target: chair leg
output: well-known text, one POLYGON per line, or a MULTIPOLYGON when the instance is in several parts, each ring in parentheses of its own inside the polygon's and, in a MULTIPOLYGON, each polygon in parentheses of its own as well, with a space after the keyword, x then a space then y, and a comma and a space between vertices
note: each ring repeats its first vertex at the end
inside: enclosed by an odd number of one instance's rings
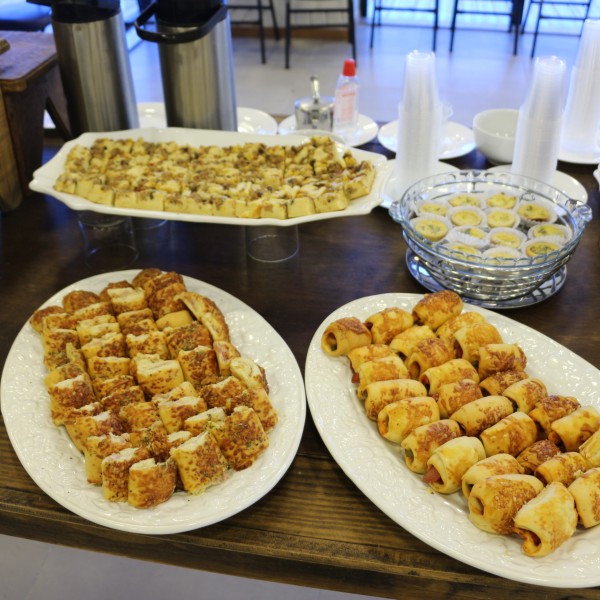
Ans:
POLYGON ((259 35, 261 55, 261 63, 266 65, 265 33, 264 29, 263 14, 263 8, 261 0, 257 0, 258 12, 258 17, 259 35))
POLYGON ((354 5, 353 0, 348 0, 348 40, 351 45, 352 49, 352 57, 356 63, 357 58, 356 47, 355 22, 354 15, 354 5))
POLYGON ((289 70, 290 64, 290 56, 291 34, 290 4, 287 1, 286 6, 286 14, 285 37, 285 68, 289 70))
POLYGON ((370 43, 370 48, 373 49, 374 39, 374 33, 376 21, 377 14, 381 11, 380 4, 380 0, 375 0, 373 8, 373 12, 371 24, 370 43))
POLYGON ((531 52, 531 58, 533 58, 534 57, 537 40, 537 38, 539 30, 540 21, 542 17, 542 7, 540 4, 540 9, 537 17, 535 29, 533 35, 533 40, 531 52))
POLYGON ((273 22, 274 36, 276 41, 279 41, 280 37, 280 33, 279 28, 277 22, 276 15, 274 7, 273 0, 269 0, 269 10, 271 14, 272 24, 273 22))
POLYGON ((434 17, 433 38, 432 49, 435 53, 437 44, 438 20, 438 16, 439 4, 438 0, 435 0, 434 13, 434 17))
POLYGON ((456 26, 456 21, 458 8, 458 4, 459 0, 454 0, 453 13, 451 24, 451 29, 450 42, 449 51, 452 52, 453 48, 454 38, 456 26))
POLYGON ((523 17, 521 24, 521 33, 524 33, 525 31, 527 21, 532 4, 533 6, 533 1, 530 0, 528 3, 527 8, 523 17))

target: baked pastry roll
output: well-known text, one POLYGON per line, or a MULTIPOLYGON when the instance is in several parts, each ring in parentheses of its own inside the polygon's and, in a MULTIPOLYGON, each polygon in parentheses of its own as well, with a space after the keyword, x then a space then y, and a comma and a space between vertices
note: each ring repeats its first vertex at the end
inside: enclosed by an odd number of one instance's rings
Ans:
POLYGON ((468 379, 442 385, 434 396, 436 397, 441 418, 447 418, 461 407, 470 402, 483 397, 482 391, 476 381, 468 379))
POLYGON ((50 386, 65 380, 74 378, 87 372, 85 365, 78 362, 70 362, 62 365, 53 370, 45 376, 44 381, 45 388, 49 388, 50 386))
POLYGON ((425 473, 427 469, 427 462, 435 450, 445 443, 462 435, 459 425, 454 420, 446 419, 420 426, 416 428, 401 442, 401 446, 404 451, 406 464, 411 471, 418 473, 425 473))
POLYGON ((581 407, 576 398, 567 396, 555 395, 551 395, 538 401, 533 409, 529 412, 529 416, 536 422, 541 435, 547 437, 551 431, 551 425, 554 421, 571 413, 581 407))
POLYGON ((551 553, 572 536, 576 529, 578 517, 573 498, 564 485, 558 482, 553 482, 548 485, 534 498, 525 504, 517 513, 514 518, 514 532, 524 539, 522 548, 526 555, 536 557, 542 557, 551 553))
POLYGON ((416 348, 417 344, 423 340, 436 338, 436 335, 430 327, 425 325, 416 325, 398 334, 390 341, 389 346, 391 350, 402 358, 406 358, 410 356, 416 348))
POLYGON ((454 344, 454 336, 455 332, 465 327, 485 323, 486 321, 485 317, 479 313, 472 311, 465 312, 461 312, 459 315, 452 317, 442 324, 436 331, 436 335, 441 338, 450 340, 454 344))
POLYGON ((110 394, 118 390, 127 388, 136 384, 133 375, 127 374, 129 375, 118 375, 107 379, 95 378, 92 381, 92 385, 97 398, 103 399, 110 394))
POLYGON ((264 388, 258 388, 244 390, 240 396, 231 400, 233 401, 227 404, 227 409, 230 413, 237 405, 247 406, 254 409, 260 420, 265 431, 268 432, 274 428, 278 421, 278 414, 270 399, 268 394, 264 388))
POLYGON ((454 383, 465 379, 472 380, 478 383, 479 379, 478 373, 470 362, 462 358, 455 358, 435 367, 431 367, 419 375, 419 381, 425 385, 431 395, 437 393, 442 386, 449 383, 454 383))
POLYGON ((188 417, 183 424, 183 430, 194 436, 197 436, 205 432, 215 425, 222 421, 225 421, 227 415, 224 409, 220 407, 214 407, 194 415, 188 417))
POLYGON ((125 336, 121 333, 108 333, 100 337, 92 339, 80 348, 87 362, 91 358, 97 356, 101 357, 106 356, 112 356, 127 357, 127 350, 125 340, 125 336))
POLYGON ((182 383, 163 393, 156 394, 152 397, 152 401, 158 406, 161 402, 174 400, 186 396, 199 396, 199 393, 191 383, 187 381, 183 381, 182 383))
POLYGON ((600 505, 600 468, 593 468, 584 473, 568 486, 568 490, 574 499, 579 521, 583 527, 588 528, 596 526, 600 523, 600 512, 598 508, 600 505))
POLYGON ((400 308, 387 308, 368 317, 365 321, 365 325, 370 329, 373 343, 377 343, 388 344, 399 333, 412 327, 414 320, 412 314, 400 308))
POLYGON ((480 381, 480 386, 485 395, 502 395, 505 389, 506 389, 516 382, 529 377, 525 371, 505 371, 501 372, 495 373, 485 378, 480 381))
POLYGON ((264 369, 249 358, 245 357, 233 357, 230 362, 230 368, 232 376, 233 376, 242 382, 247 388, 252 389, 261 388, 268 391, 268 384, 264 369))
POLYGON ((410 397, 427 396, 426 388, 419 382, 411 379, 397 379, 386 381, 374 382, 366 386, 365 410, 368 418, 377 421, 379 412, 387 405, 398 400, 410 397))
POLYGON ((548 438, 560 447, 567 451, 576 451, 594 433, 600 429, 600 413, 594 408, 590 406, 579 408, 567 415, 552 422, 550 428, 548 438))
POLYGON ((116 315, 124 312, 139 310, 147 308, 147 304, 146 297, 142 289, 130 287, 108 288, 106 292, 110 300, 111 305, 116 315))
POLYGON ((137 508, 149 508, 160 504, 168 500, 175 490, 177 481, 177 464, 171 457, 164 462, 157 463, 153 457, 132 464, 129 470, 127 503, 137 508))
POLYGON ((141 387, 136 385, 130 385, 132 386, 119 387, 107 395, 102 398, 100 402, 103 409, 113 411, 117 413, 127 404, 145 402, 145 396, 141 387))
POLYGON ((210 333, 207 328, 197 321, 193 321, 192 323, 172 329, 171 328, 163 330, 166 338, 166 343, 172 358, 176 358, 178 354, 181 350, 189 351, 199 346, 212 346, 212 339, 210 333))
POLYGON ((365 389, 367 385, 376 381, 380 381, 409 378, 408 370, 403 362, 396 354, 390 356, 365 362, 360 365, 357 373, 358 379, 357 396, 364 401, 366 397, 365 389))
POLYGON ((461 489, 462 477, 468 469, 486 456, 482 443, 478 438, 463 436, 448 441, 436 449, 431 455, 427 462, 428 469, 422 480, 427 483, 438 493, 449 494, 461 489))
POLYGON ((127 432, 120 435, 109 433, 98 436, 91 436, 87 438, 85 446, 83 450, 86 476, 89 483, 97 485, 101 485, 102 481, 102 472, 101 467, 103 458, 132 446, 127 432))
MULTIPOLYGON (((109 303, 100 301, 89 304, 84 304, 72 312, 72 315, 76 322, 97 317, 103 315, 112 314, 112 309, 109 303)), ((93 293, 92 298, 96 295, 93 293)))
POLYGON ((413 351, 407 359, 406 364, 411 378, 418 379, 423 372, 432 367, 438 366, 443 364, 454 358, 454 351, 451 345, 446 341, 439 338, 430 338, 418 342, 413 351))
POLYGON ((162 359, 170 359, 171 355, 167 346, 167 342, 165 334, 160 331, 152 331, 138 335, 128 334, 125 339, 129 356, 132 358, 140 353, 145 354, 157 354, 162 359))
POLYGON ((516 344, 488 344, 480 347, 478 369, 480 378, 484 379, 494 373, 504 371, 524 371, 526 364, 526 357, 522 349, 516 344))
POLYGON ((183 424, 186 419, 207 409, 206 402, 202 398, 195 396, 186 396, 173 400, 160 402, 158 405, 158 414, 168 433, 172 433, 183 429, 183 424))
POLYGON ((81 416, 65 423, 65 428, 76 448, 82 452, 85 447, 87 438, 91 436, 99 436, 111 433, 118 435, 124 432, 120 419, 113 413, 109 411, 103 411, 97 414, 86 416, 81 416))
POLYGON ((219 312, 207 312, 200 317, 200 321, 208 330, 212 338, 213 342, 220 341, 230 341, 229 328, 223 315, 219 312))
POLYGON ((362 363, 381 358, 392 356, 394 355, 394 351, 388 345, 380 344, 368 344, 368 345, 357 347, 351 350, 347 355, 350 362, 353 373, 357 373, 359 368, 362 363))
POLYGON ((503 344, 501 333, 491 323, 485 322, 466 326, 454 332, 454 345, 456 356, 464 359, 473 364, 478 364, 479 360, 479 349, 488 344, 503 344))
POLYGON ((528 413, 534 408, 536 403, 544 398, 548 395, 546 386, 541 380, 534 378, 527 378, 514 383, 506 388, 502 394, 510 399, 513 403, 518 411, 528 413))
POLYGON ((236 347, 230 341, 215 341, 213 344, 213 348, 215 353, 220 374, 225 377, 231 375, 231 360, 240 356, 240 354, 236 347))
POLYGON ((468 403, 464 405, 451 415, 450 418, 457 422, 466 435, 471 436, 478 436, 481 432, 495 424, 513 412, 512 402, 503 396, 486 396, 468 403))
POLYGON ((561 453, 560 449, 550 440, 544 439, 535 442, 527 448, 522 451, 517 457, 517 460, 523 469, 523 472, 527 474, 531 474, 535 472, 538 467, 544 462, 561 453))
POLYGON ((156 320, 156 325, 157 329, 163 331, 167 329, 175 329, 180 327, 184 327, 196 322, 190 313, 186 308, 181 310, 169 313, 156 320))
POLYGON ((160 416, 157 408, 155 404, 151 402, 141 402, 137 403, 128 403, 119 410, 118 415, 126 431, 131 432, 144 429, 153 425, 156 421, 160 421, 160 416))
POLYGON ((74 313, 80 309, 99 302, 101 301, 99 295, 94 292, 86 290, 73 290, 65 295, 63 298, 62 303, 65 310, 70 313, 74 313))
POLYGON ((480 433, 480 438, 484 446, 487 455, 490 456, 495 454, 504 453, 516 456, 522 451, 536 441, 537 437, 537 428, 535 423, 526 413, 520 412, 515 412, 505 417, 494 425, 486 429, 480 433))
POLYGON ((439 420, 439 412, 437 404, 433 398, 425 396, 405 398, 384 406, 377 416, 378 429, 381 435, 388 440, 399 444, 417 427, 439 420))
POLYGON ((128 375, 130 368, 130 357, 105 356, 92 356, 87 362, 88 372, 92 378, 109 379, 123 375, 128 375))
POLYGON ((515 516, 525 504, 536 497, 543 489, 543 484, 533 476, 514 473, 493 475, 479 481, 474 485, 468 498, 469 518, 473 524, 484 531, 497 534, 510 534, 514 529, 513 521, 515 516))
POLYGON ((218 366, 215 353, 211 346, 198 346, 191 350, 181 350, 177 356, 177 361, 181 366, 185 380, 190 381, 196 388, 213 382, 217 380, 219 376, 218 366))
POLYGON ((462 312, 463 306, 463 302, 459 295, 452 291, 448 290, 442 290, 437 292, 425 295, 413 308, 412 313, 416 324, 421 325, 427 325, 434 331, 450 318, 456 316, 462 312))
POLYGON ((555 455, 538 466, 534 473, 544 484, 555 482, 560 482, 566 486, 568 486, 579 476, 586 471, 589 467, 585 458, 579 452, 567 452, 555 455))
POLYGON ((117 321, 121 329, 121 332, 125 334, 132 333, 136 325, 141 321, 146 321, 150 320, 154 322, 152 311, 148 308, 121 313, 117 315, 117 321))
POLYGON ((184 376, 182 368, 180 364, 177 360, 163 360, 157 355, 144 355, 138 354, 132 361, 132 367, 135 371, 135 375, 144 392, 150 396, 165 392, 181 384, 184 380, 184 376))
POLYGON ((501 453, 484 458, 468 468, 462 477, 461 486, 462 492, 466 499, 468 500, 473 487, 478 482, 495 475, 518 474, 522 474, 522 468, 515 457, 508 454, 501 453))
POLYGON ((106 500, 116 502, 127 502, 128 492, 129 469, 136 462, 150 458, 150 453, 148 449, 144 447, 127 447, 104 458, 101 463, 102 487, 103 496, 106 500))
POLYGON ((580 454, 586 459, 591 468, 600 467, 600 431, 597 431, 581 445, 579 449, 580 454))
POLYGON ((120 326, 112 316, 112 321, 97 323, 89 323, 94 320, 86 320, 76 325, 76 329, 79 339, 80 345, 83 345, 94 339, 110 333, 116 334, 121 332, 120 326))
POLYGON ((338 356, 347 354, 353 349, 361 346, 365 346, 372 343, 371 333, 367 326, 355 317, 345 317, 335 321, 328 326, 323 334, 321 342, 322 348, 327 355, 334 356, 338 356))
POLYGON ((43 324, 46 317, 54 314, 57 315, 63 315, 67 314, 65 309, 63 306, 55 305, 51 305, 36 310, 32 315, 29 320, 29 322, 33 328, 37 333, 42 334, 44 328, 43 324))
POLYGON ((48 387, 48 391, 50 398, 50 411, 52 420, 55 425, 61 425, 70 419, 71 414, 74 410, 95 402, 96 398, 89 376, 85 373, 76 377, 59 382, 48 387))
POLYGON ((70 344, 78 349, 80 345, 78 335, 75 329, 53 329, 44 331, 42 339, 44 356, 44 364, 47 369, 51 371, 68 362, 67 348, 70 344))

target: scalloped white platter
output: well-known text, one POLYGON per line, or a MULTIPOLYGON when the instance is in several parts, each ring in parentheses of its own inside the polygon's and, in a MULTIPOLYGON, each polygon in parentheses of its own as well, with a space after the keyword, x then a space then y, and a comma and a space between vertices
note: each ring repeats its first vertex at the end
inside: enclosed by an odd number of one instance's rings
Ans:
MULTIPOLYGON (((219 522, 244 510, 266 495, 285 474, 296 454, 304 427, 306 412, 306 401, 302 375, 294 355, 279 334, 257 313, 248 306, 223 290, 192 278, 183 277, 187 288, 211 298, 223 311, 231 331, 232 341, 243 355, 250 357, 265 368, 270 389, 269 396, 279 415, 279 422, 269 434, 269 446, 249 469, 231 473, 227 479, 196 496, 177 490, 167 502, 150 509, 136 509, 125 503, 110 502, 103 499, 101 488, 87 483, 83 456, 74 446, 64 428, 53 425, 49 409, 50 401, 43 382, 45 374, 41 338, 27 322, 19 332, 7 357, 0 384, 0 404, 10 441, 23 467, 41 489, 61 505, 89 521, 118 530, 146 534, 169 534, 192 530, 219 522)), ((58 304, 66 293, 77 288, 100 292, 110 281, 131 280, 139 270, 103 274, 78 281, 54 295, 43 305, 58 304)))
MULTIPOLYGON (((524 583, 562 588, 580 588, 600 585, 600 526, 589 530, 578 529, 573 536, 553 553, 543 558, 531 558, 522 553, 520 537, 488 534, 471 524, 465 499, 460 492, 450 495, 436 494, 415 474, 406 467, 401 448, 381 437, 376 424, 366 417, 363 405, 357 399, 347 359, 327 356, 321 348, 321 338, 327 325, 338 318, 355 316, 362 320, 386 307, 400 307, 410 311, 422 295, 391 293, 357 299, 339 308, 326 318, 316 331, 308 350, 305 371, 305 382, 309 409, 319 432, 331 454, 347 475, 368 498, 391 519, 416 537, 438 550, 460 561, 493 574, 524 583)), ((521 345, 528 358, 527 373, 545 382, 550 393, 576 396, 582 405, 594 405, 599 408, 600 370, 541 333, 506 317, 473 305, 465 305, 465 310, 480 312, 499 329, 505 340, 521 345)))
POLYGON ((52 196, 74 210, 81 211, 89 211, 135 217, 244 226, 291 226, 313 221, 369 214, 382 201, 382 190, 387 174, 380 169, 387 161, 386 156, 337 144, 341 153, 350 150, 359 161, 370 160, 376 168, 376 178, 369 194, 351 201, 348 209, 282 220, 270 218, 256 219, 177 213, 171 212, 121 208, 94 203, 76 195, 56 191, 53 187, 57 179, 63 171, 66 158, 72 147, 78 144, 87 147, 91 146, 95 139, 105 137, 113 139, 140 138, 152 142, 163 142, 172 141, 182 145, 186 144, 196 146, 206 145, 227 146, 248 143, 260 143, 268 145, 297 145, 309 139, 307 135, 295 135, 285 136, 180 128, 161 128, 149 127, 144 128, 107 132, 85 133, 75 139, 65 143, 54 157, 34 172, 29 188, 34 191, 52 196))

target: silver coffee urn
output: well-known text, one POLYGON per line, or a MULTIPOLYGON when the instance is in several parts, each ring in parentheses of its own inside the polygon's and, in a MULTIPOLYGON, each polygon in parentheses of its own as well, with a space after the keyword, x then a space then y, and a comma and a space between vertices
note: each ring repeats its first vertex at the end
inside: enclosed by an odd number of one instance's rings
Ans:
POLYGON ((227 5, 219 0, 156 0, 145 9, 135 23, 137 33, 143 40, 159 44, 159 53, 167 126, 232 131, 237 131, 237 116, 230 21, 227 5))
POLYGON ((29 0, 35 3, 52 7, 52 25, 60 71, 66 98, 72 133, 76 135, 86 132, 100 132, 135 128, 139 126, 139 122, 132 75, 125 34, 125 27, 119 0, 29 0))

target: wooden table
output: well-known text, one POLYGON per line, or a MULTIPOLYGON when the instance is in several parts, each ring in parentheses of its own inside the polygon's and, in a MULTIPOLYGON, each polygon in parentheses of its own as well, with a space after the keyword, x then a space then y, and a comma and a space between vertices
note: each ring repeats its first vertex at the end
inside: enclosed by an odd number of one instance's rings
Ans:
MULTIPOLYGON (((212 526, 173 536, 135 535, 98 526, 70 513, 44 494, 27 475, 12 449, 3 425, 0 421, 0 532, 4 534, 209 571, 334 590, 396 598, 506 598, 512 595, 522 598, 599 598, 600 589, 566 590, 530 586, 482 572, 438 552, 400 528, 360 492, 331 457, 308 416, 298 455, 278 485, 260 501, 238 515, 212 526)), ((245 253, 243 227, 169 222, 164 228, 139 232, 140 257, 135 267, 157 266, 165 270, 175 270, 225 289, 263 315, 288 343, 302 368, 314 330, 334 309, 355 298, 388 292, 422 293, 426 291, 409 275, 405 262, 405 246, 400 229, 380 207, 367 216, 326 220, 300 226, 300 255, 276 266, 250 262, 245 253)), ((85 268, 75 214, 51 197, 35 196, 1 219, 0 282, 3 297, 0 306, 0 360, 3 365, 13 340, 34 309, 63 287, 92 274, 85 268)), ((508 316, 547 335, 595 365, 600 367, 600 330, 597 326, 600 300, 600 195, 590 167, 561 164, 559 168, 576 176, 586 186, 594 216, 570 265, 567 283, 559 293, 539 305, 507 312, 508 316)), ((451 162, 458 166, 484 167, 485 159, 476 152, 451 162)), ((365 148, 385 152, 377 144, 365 148)))

